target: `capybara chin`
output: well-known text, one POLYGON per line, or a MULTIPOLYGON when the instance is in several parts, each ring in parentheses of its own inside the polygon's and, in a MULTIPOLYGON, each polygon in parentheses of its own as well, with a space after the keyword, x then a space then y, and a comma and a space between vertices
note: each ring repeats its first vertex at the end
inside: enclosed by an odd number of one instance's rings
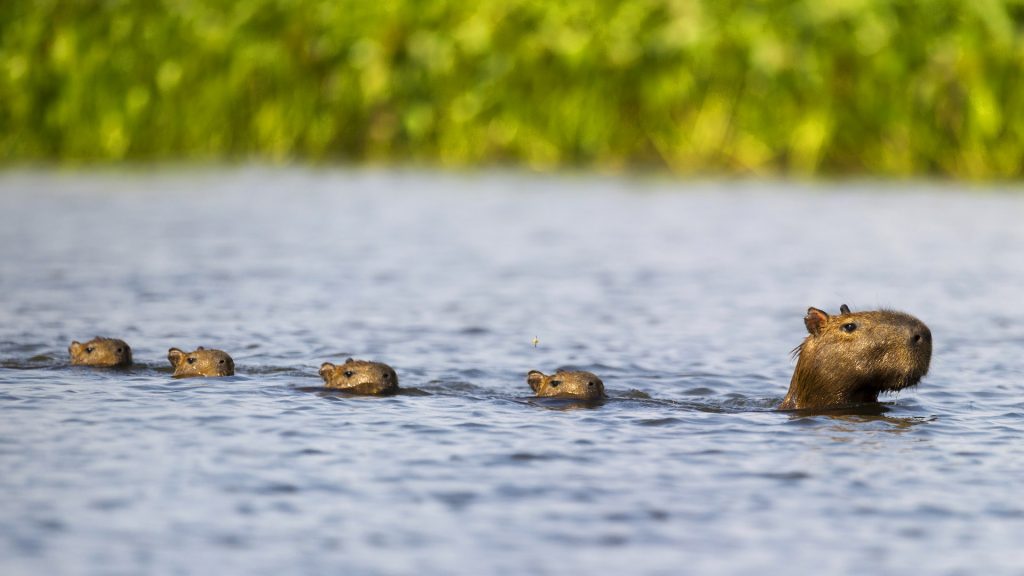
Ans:
POLYGON ((844 304, 839 315, 831 316, 819 309, 810 307, 804 321, 809 334, 793 353, 799 358, 787 394, 779 409, 825 409, 877 402, 879 393, 898 391, 917 384, 928 372, 932 349, 932 336, 928 327, 918 319, 906 313, 889 310, 853 312, 844 304))
POLYGON ((196 377, 217 377, 234 375, 234 363, 232 358, 226 353, 220 350, 199 347, 195 351, 187 353, 177 348, 171 348, 168 352, 168 359, 174 369, 173 377, 177 378, 196 377))
POLYGON ((84 343, 72 341, 69 347, 69 352, 72 365, 80 365, 110 367, 119 367, 131 365, 132 361, 131 347, 123 340, 100 337, 98 336, 84 343))
POLYGON ((539 371, 533 370, 527 374, 527 382, 537 397, 551 397, 596 400, 605 398, 605 392, 602 380, 593 373, 585 371, 557 371, 552 375, 546 375, 539 371))
POLYGON ((396 372, 385 363, 357 360, 349 358, 343 364, 337 365, 327 362, 323 363, 319 369, 319 373, 325 383, 326 388, 336 389, 355 394, 366 395, 383 395, 392 394, 398 391, 398 378, 396 372))

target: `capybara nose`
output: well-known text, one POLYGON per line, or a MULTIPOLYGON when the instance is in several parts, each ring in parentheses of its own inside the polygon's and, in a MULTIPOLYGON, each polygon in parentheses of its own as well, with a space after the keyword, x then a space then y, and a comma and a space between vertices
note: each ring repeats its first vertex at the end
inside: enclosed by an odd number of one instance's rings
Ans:
POLYGON ((910 338, 910 344, 914 346, 920 345, 931 342, 931 335, 930 331, 926 326, 913 331, 910 338))

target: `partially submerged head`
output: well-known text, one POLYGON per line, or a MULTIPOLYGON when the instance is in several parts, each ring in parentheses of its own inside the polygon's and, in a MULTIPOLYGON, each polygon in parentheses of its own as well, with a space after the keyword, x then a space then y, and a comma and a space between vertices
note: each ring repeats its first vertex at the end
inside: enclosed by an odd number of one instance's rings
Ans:
POLYGON ((571 398, 593 400, 605 398, 605 392, 602 380, 593 373, 585 371, 557 371, 552 375, 546 375, 539 371, 533 370, 527 374, 527 382, 537 397, 548 397, 571 398))
POLYGON ((220 350, 199 348, 192 352, 185 352, 177 348, 171 348, 168 352, 168 359, 174 369, 173 376, 177 378, 204 376, 230 376, 234 374, 234 363, 232 358, 226 353, 220 350))
POLYGON ((131 348, 123 340, 101 337, 97 337, 84 343, 72 341, 69 347, 70 358, 73 365, 81 365, 111 367, 129 366, 132 362, 131 348))
POLYGON ((804 321, 809 334, 794 352, 798 359, 788 392, 780 409, 814 409, 840 407, 876 401, 879 393, 898 391, 917 384, 928 372, 932 349, 932 336, 927 326, 915 317, 905 313, 889 310, 853 312, 844 303, 838 315, 832 316, 816 308, 809 309, 804 321))
POLYGON ((319 372, 327 388, 342 390, 353 394, 372 395, 392 394, 398 390, 398 378, 396 373, 391 367, 384 363, 359 360, 348 358, 343 364, 337 365, 327 362, 321 365, 319 372))

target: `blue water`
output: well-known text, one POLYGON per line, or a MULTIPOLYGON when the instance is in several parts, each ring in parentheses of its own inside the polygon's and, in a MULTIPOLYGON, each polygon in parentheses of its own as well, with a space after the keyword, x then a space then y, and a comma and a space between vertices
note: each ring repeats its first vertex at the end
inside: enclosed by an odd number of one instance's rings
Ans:
POLYGON ((751 574, 1024 574, 1024 306, 1024 197, 1013 191, 915 183, 692 182, 511 173, 448 174, 414 171, 237 168, 186 172, 0 172, 0 574, 751 574), (885 398, 882 412, 799 416, 772 410, 785 394, 808 305, 836 311, 843 302, 858 310, 887 306, 910 312, 929 324, 935 340, 931 371, 918 388, 885 398), (397 370, 401 384, 430 394, 355 399, 316 391, 320 363, 350 356, 387 362, 397 370), (562 367, 589 369, 603 378, 611 398, 597 408, 530 399, 526 372, 562 367), (126 371, 69 367, 67 343, 96 335, 124 338, 133 347, 136 366, 126 371), (166 351, 202 345, 231 352, 238 375, 214 380, 173 380, 166 351))

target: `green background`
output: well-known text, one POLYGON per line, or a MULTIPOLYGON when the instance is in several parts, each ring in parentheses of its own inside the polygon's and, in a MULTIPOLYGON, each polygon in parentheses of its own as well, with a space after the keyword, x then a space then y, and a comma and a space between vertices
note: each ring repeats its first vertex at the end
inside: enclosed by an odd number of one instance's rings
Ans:
POLYGON ((525 165, 532 168, 664 169, 683 174, 940 175, 975 179, 1020 177, 1024 151, 1022 72, 1024 3, 989 0, 827 0, 750 2, 671 0, 560 2, 515 0, 451 1, 304 1, 272 0, 151 2, 6 0, 0 3, 0 159, 3 163, 189 160, 418 163, 451 166, 525 165))

